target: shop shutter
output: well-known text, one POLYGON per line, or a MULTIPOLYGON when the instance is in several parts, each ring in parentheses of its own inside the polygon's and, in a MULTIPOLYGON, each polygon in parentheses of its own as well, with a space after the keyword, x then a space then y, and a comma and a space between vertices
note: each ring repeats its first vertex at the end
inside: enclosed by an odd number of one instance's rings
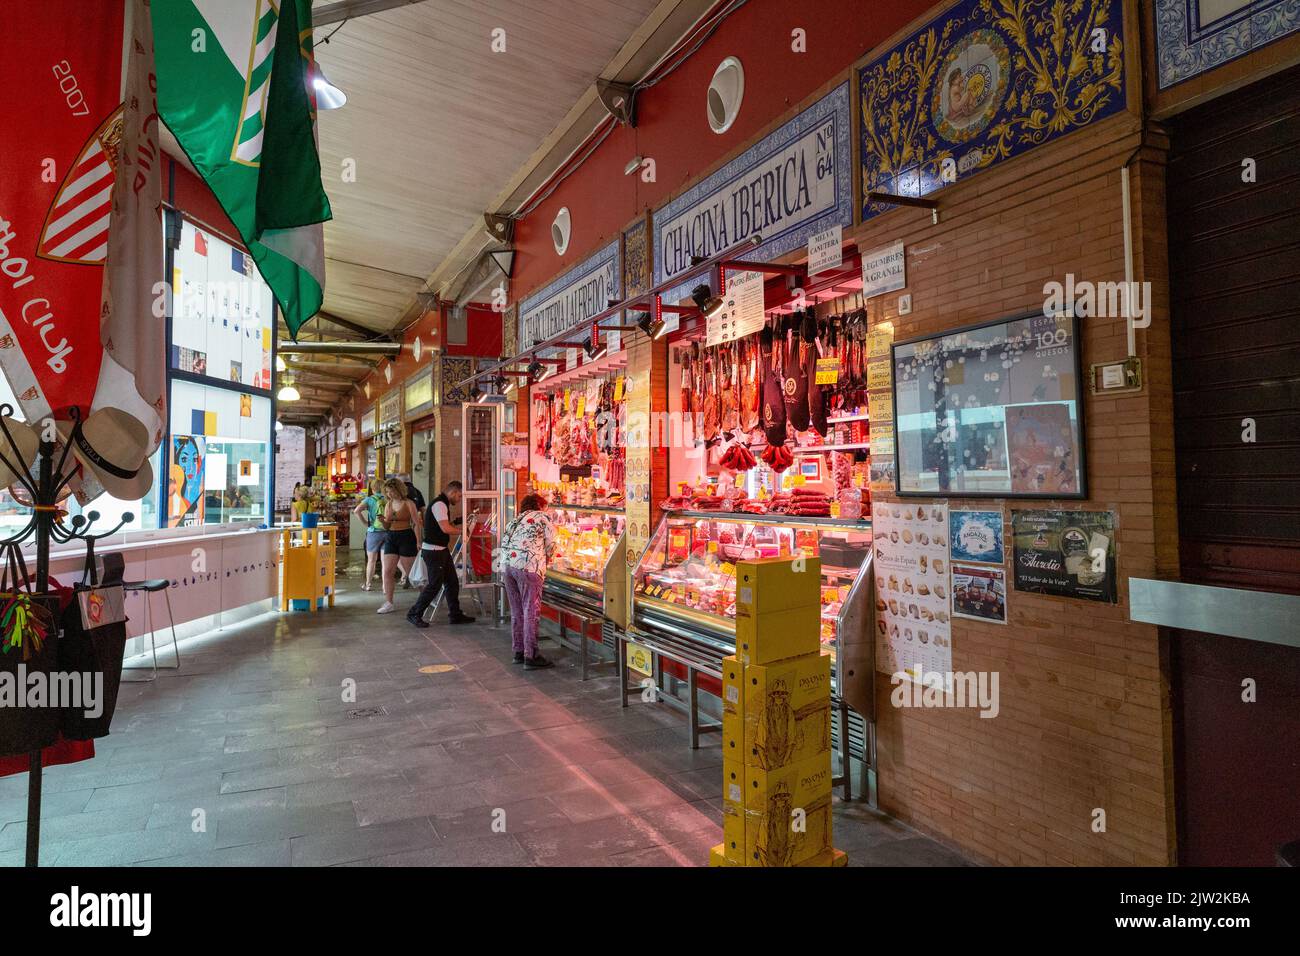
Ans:
POLYGON ((1188 112, 1173 120, 1167 196, 1170 246, 1179 521, 1183 580, 1300 594, 1300 325, 1300 70, 1292 69, 1188 112), (1254 421, 1255 443, 1243 442, 1246 418, 1254 421), (1255 182, 1245 181, 1251 160, 1255 182))

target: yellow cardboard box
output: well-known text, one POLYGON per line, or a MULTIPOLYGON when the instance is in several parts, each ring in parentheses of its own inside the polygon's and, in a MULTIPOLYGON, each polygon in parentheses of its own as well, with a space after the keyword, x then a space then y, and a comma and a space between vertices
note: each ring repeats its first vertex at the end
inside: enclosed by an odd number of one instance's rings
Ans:
POLYGON ((817 605, 820 601, 820 559, 804 557, 781 557, 736 562, 737 604, 737 617, 752 616, 761 613, 817 605))
POLYGON ((830 657, 825 652, 770 664, 737 666, 732 657, 723 660, 723 707, 722 726, 724 757, 736 760, 745 765, 768 769, 774 769, 829 752, 831 746, 830 657))
MULTIPOLYGON (((817 653, 821 646, 821 607, 819 603, 806 606, 782 610, 759 612, 751 616, 743 615, 738 604, 735 624, 737 655, 743 664, 764 664, 817 653)), ((814 596, 820 593, 814 589, 814 596)))
MULTIPOLYGON (((746 810, 788 815, 791 810, 808 807, 831 795, 833 775, 829 751, 776 769, 767 769, 745 765, 740 768, 743 780, 742 797, 741 802, 746 810)), ((724 795, 724 803, 735 795, 728 786, 728 793, 724 795)), ((724 761, 724 774, 729 774, 730 769, 724 761)))
POLYGON ((732 655, 722 659, 723 682, 722 713, 722 730, 724 759, 733 759, 743 764, 744 744, 744 726, 743 665, 736 656, 732 655))
POLYGON ((801 862, 796 866, 805 867, 847 867, 847 852, 837 849, 831 849, 820 853, 801 862))
POLYGON ((725 855, 724 848, 725 844, 719 844, 710 848, 708 865, 711 867, 724 867, 729 865, 725 855))
POLYGON ((832 800, 827 794, 814 804, 800 808, 803 812, 797 817, 791 808, 768 812, 744 809, 724 815, 724 854, 729 866, 783 867, 818 864, 807 862, 832 851, 832 800))

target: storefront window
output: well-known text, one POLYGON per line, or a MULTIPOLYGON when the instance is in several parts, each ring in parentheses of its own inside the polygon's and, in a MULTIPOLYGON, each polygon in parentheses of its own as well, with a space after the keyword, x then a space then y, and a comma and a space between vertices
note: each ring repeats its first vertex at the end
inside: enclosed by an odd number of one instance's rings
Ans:
POLYGON ((180 380, 172 381, 171 436, 168 452, 166 525, 172 527, 249 520, 266 520, 271 402, 268 398, 180 380))

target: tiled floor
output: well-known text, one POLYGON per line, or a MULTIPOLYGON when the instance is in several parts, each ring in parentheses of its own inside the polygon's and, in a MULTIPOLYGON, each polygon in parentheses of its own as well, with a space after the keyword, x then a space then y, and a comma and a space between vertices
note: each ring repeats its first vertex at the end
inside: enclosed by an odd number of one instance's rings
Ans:
MULTIPOLYGON (((413 628, 398 614, 377 617, 378 595, 345 589, 332 612, 264 617, 185 646, 182 671, 166 671, 156 683, 124 685, 111 735, 99 742, 95 760, 45 770, 41 863, 54 865, 704 865, 710 846, 721 841, 721 754, 715 737, 694 753, 687 748, 683 718, 666 708, 638 704, 621 711, 613 676, 580 682, 572 653, 554 651, 559 667, 530 673, 510 663, 509 631, 484 626, 413 628), (355 681, 355 701, 342 699, 345 680, 355 681), (421 673, 422 666, 452 664, 444 673, 421 673)), ((963 859, 906 827, 855 804, 835 808, 835 844, 849 852, 851 865, 955 865, 963 859)), ((27 775, 0 779, 0 865, 23 863, 27 775)))

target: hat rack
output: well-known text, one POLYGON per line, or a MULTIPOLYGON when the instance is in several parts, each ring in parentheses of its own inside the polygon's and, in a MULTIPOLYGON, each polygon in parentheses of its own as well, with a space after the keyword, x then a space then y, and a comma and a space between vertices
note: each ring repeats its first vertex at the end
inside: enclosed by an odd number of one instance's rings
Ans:
MULTIPOLYGON (((81 418, 76 408, 71 411, 73 428, 61 450, 54 442, 39 440, 34 478, 30 462, 23 462, 24 456, 8 425, 15 409, 7 403, 0 405, 0 461, 15 477, 15 482, 23 487, 32 501, 32 512, 26 524, 18 532, 0 540, 0 546, 20 545, 32 538, 35 546, 34 598, 56 594, 49 589, 50 542, 64 543, 75 540, 85 541, 87 549, 87 565, 93 576, 94 546, 96 541, 116 533, 134 517, 127 512, 113 529, 93 535, 90 530, 99 517, 98 511, 74 516, 65 524, 65 512, 58 507, 59 495, 74 477, 76 468, 63 472, 73 440, 81 428, 81 418)), ((29 752, 28 805, 26 827, 26 867, 39 866, 40 828, 43 764, 40 749, 29 752)))

